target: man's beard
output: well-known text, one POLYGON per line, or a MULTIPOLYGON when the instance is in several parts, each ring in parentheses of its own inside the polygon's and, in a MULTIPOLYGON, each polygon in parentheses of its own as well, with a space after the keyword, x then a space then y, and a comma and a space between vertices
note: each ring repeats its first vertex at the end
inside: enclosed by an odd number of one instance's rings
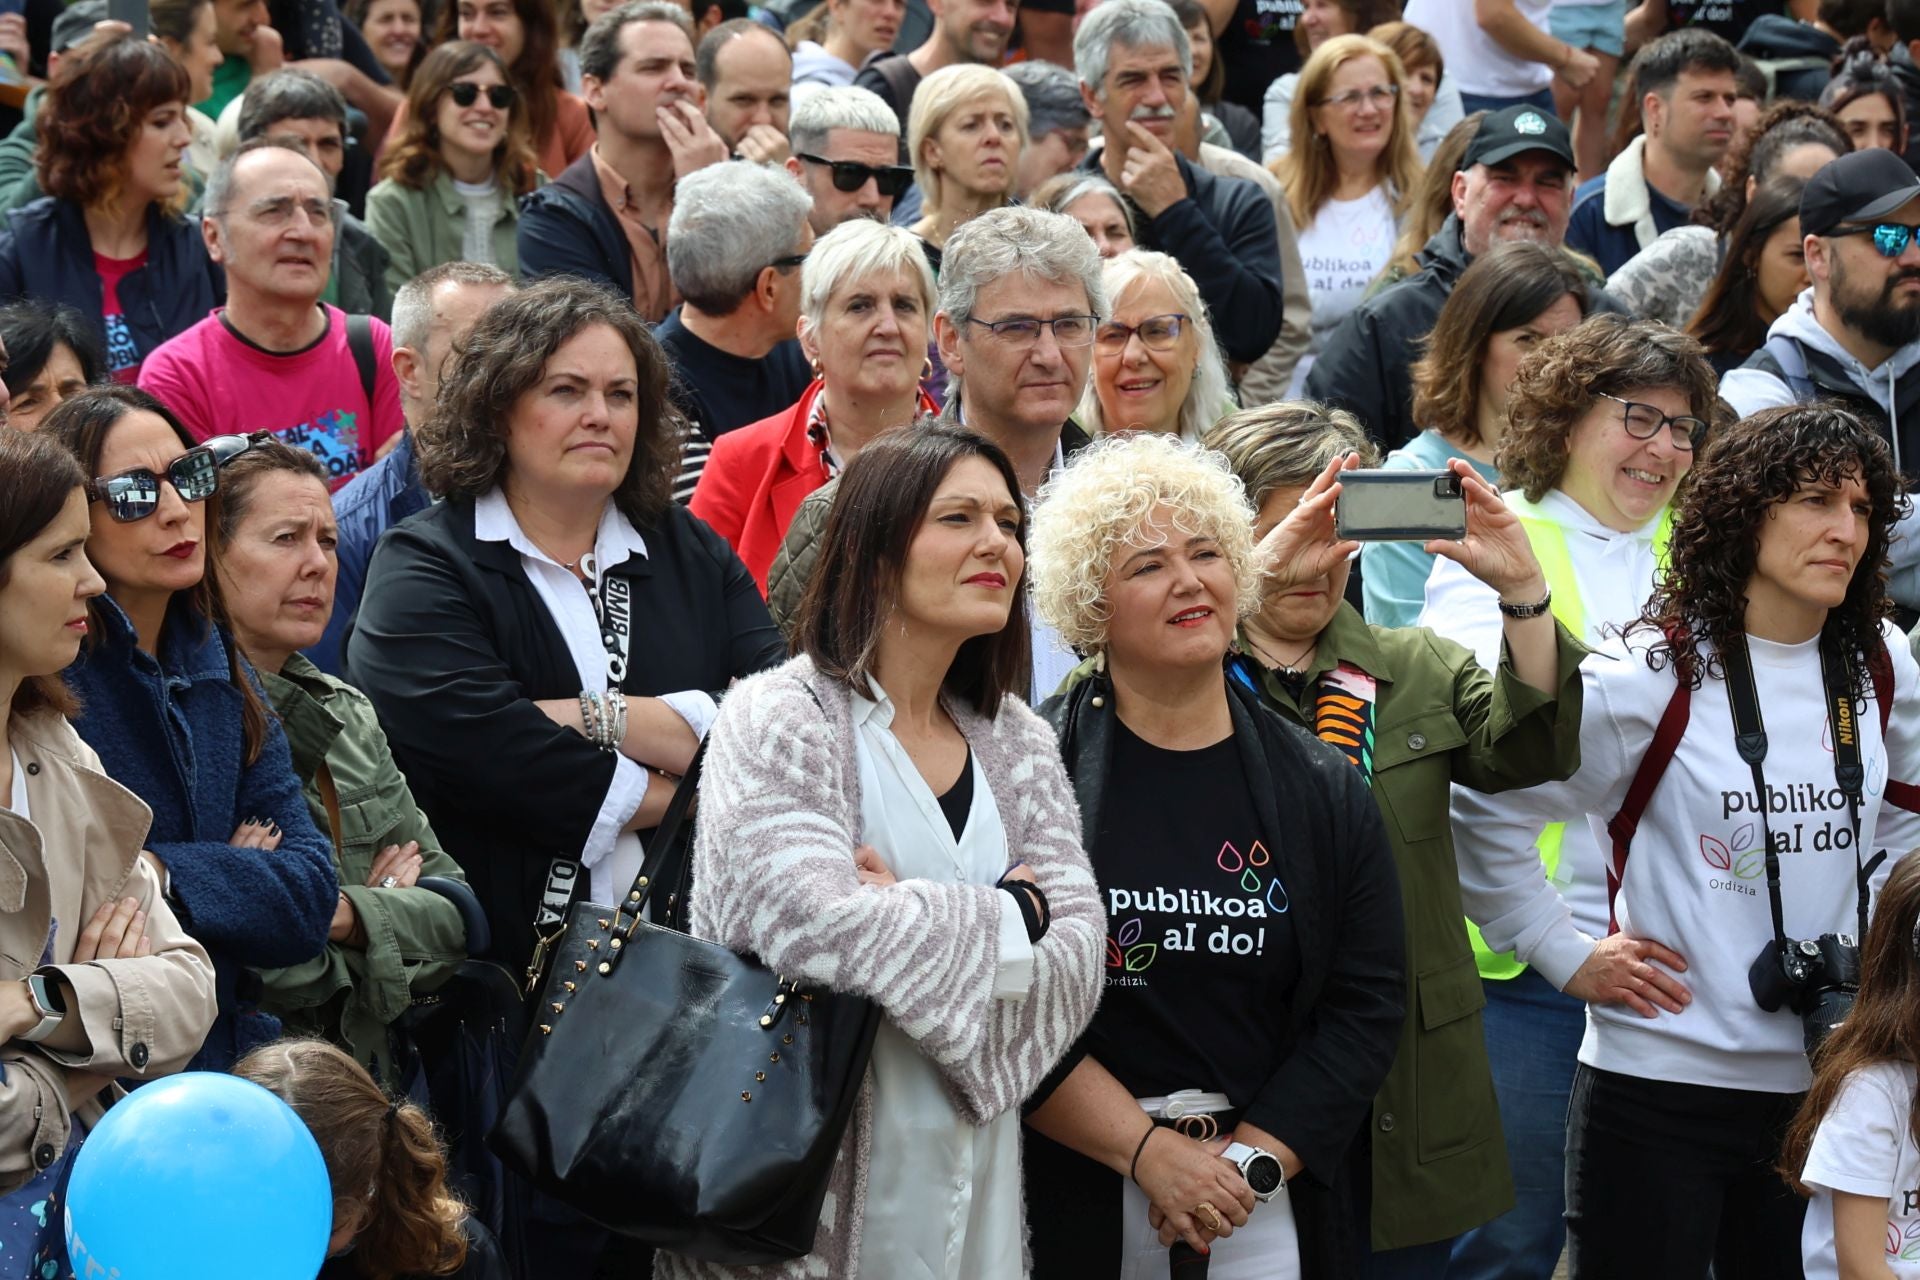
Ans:
POLYGON ((1877 297, 1865 302, 1849 295, 1848 274, 1835 254, 1832 299, 1836 313, 1844 324, 1878 345, 1890 348, 1900 348, 1920 340, 1920 294, 1911 295, 1906 305, 1894 302, 1893 291, 1898 285, 1911 280, 1920 280, 1920 269, 1905 269, 1884 282, 1877 297))

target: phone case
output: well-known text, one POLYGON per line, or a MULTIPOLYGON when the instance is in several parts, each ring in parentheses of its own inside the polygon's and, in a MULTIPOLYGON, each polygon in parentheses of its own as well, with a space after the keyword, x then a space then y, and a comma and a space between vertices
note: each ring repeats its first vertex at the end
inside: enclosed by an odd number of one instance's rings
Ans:
POLYGON ((1465 536, 1465 503, 1460 477, 1449 470, 1379 470, 1350 470, 1339 475, 1342 490, 1336 502, 1336 534, 1343 540, 1376 541, 1424 541, 1435 538, 1459 539, 1465 536))

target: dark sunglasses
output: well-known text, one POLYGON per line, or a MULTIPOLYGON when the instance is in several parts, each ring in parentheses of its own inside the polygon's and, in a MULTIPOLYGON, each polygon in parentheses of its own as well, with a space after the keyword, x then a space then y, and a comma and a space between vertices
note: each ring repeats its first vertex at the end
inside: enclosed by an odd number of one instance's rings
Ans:
POLYGON ((86 487, 89 500, 104 503, 111 519, 124 524, 150 517, 158 508, 162 479, 171 484, 184 502, 203 502, 218 490, 219 468, 271 436, 265 431, 244 435, 215 436, 171 462, 161 475, 143 467, 90 481, 86 487))
MULTIPOLYGON (((499 84, 486 86, 485 91, 489 102, 496 110, 507 111, 517 99, 517 91, 511 85, 499 84)), ((471 82, 455 82, 448 87, 448 93, 459 108, 467 108, 474 105, 481 91, 481 86, 471 82)))
POLYGON ((898 197, 913 181, 914 172, 910 167, 897 165, 874 166, 852 161, 832 161, 812 154, 800 153, 797 158, 805 162, 828 167, 832 170, 833 185, 839 192, 848 193, 858 192, 869 179, 873 180, 880 195, 890 198, 898 197))

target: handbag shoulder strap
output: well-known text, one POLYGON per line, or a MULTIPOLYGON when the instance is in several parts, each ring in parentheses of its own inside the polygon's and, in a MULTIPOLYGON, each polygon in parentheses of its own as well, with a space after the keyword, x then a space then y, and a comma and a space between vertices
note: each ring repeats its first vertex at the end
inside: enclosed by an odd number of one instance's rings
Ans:
POLYGON ((1618 932, 1614 904, 1622 881, 1626 859, 1639 822, 1652 795, 1673 757, 1690 721, 1691 703, 1690 675, 1686 665, 1675 661, 1676 685, 1657 726, 1647 752, 1636 769, 1621 807, 1606 824, 1612 840, 1612 852, 1606 866, 1609 914, 1609 933, 1618 932))
POLYGON ((674 797, 648 840, 644 858, 634 881, 616 908, 616 915, 640 915, 655 887, 665 884, 673 886, 676 896, 683 891, 691 859, 691 838, 682 838, 703 768, 707 742, 703 740, 684 774, 678 781, 674 797))

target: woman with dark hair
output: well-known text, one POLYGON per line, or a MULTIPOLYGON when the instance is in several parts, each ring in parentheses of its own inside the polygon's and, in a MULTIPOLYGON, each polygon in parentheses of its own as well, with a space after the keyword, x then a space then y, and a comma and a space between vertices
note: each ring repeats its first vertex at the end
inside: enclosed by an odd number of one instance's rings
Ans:
POLYGON ((265 1007, 282 1019, 290 1034, 322 1035, 340 1045, 376 1077, 398 1086, 390 1027, 413 1003, 441 986, 466 955, 466 934, 455 904, 416 883, 424 876, 464 882, 464 872, 442 848, 399 772, 368 700, 351 686, 323 674, 300 653, 324 635, 334 601, 337 533, 325 467, 309 452, 271 439, 254 444, 222 470, 217 526, 221 581, 236 641, 260 680, 283 727, 314 825, 329 834, 340 888, 324 951, 304 964, 263 972, 265 1007))
POLYGON ((114 777, 136 792, 154 813, 147 847, 165 877, 170 901, 213 959, 221 1015, 192 1063, 197 1069, 226 1070, 243 1052, 278 1035, 279 1021, 258 1009, 260 982, 249 970, 303 963, 322 951, 338 897, 328 846, 308 816, 280 722, 270 716, 234 642, 217 569, 217 543, 206 538, 206 516, 217 489, 219 462, 247 445, 242 438, 226 437, 198 446, 162 403, 136 388, 111 387, 84 392, 50 413, 40 430, 69 448, 89 477, 92 517, 86 552, 106 582, 107 593, 90 602, 88 642, 66 674, 83 707, 74 725, 114 777))
POLYGON ((1192 58, 1190 85, 1202 111, 1200 129, 1203 140, 1228 146, 1250 159, 1258 161, 1260 157, 1260 121, 1256 114, 1240 104, 1224 98, 1225 66, 1217 57, 1210 12, 1199 0, 1169 0, 1188 36, 1192 58))
POLYGON ((443 374, 435 413, 413 428, 423 483, 442 502, 390 531, 376 550, 345 658, 354 682, 371 700, 417 800, 448 848, 456 849, 492 926, 491 957, 518 970, 535 945, 534 919, 555 860, 585 868, 591 901, 606 902, 637 873, 646 834, 657 824, 732 680, 777 663, 783 648, 749 572, 721 538, 670 498, 684 428, 667 395, 668 365, 627 301, 578 280, 558 279, 529 287, 487 309, 443 374))
MULTIPOLYGON (((1426 341, 1426 353, 1413 365, 1414 419, 1425 428, 1383 462, 1386 469, 1443 469, 1462 459, 1488 484, 1499 483, 1495 460, 1507 427, 1507 391, 1520 360, 1544 339, 1578 326, 1588 313, 1588 292, 1578 266, 1564 250, 1532 243, 1501 244, 1476 258, 1461 276, 1426 341)), ((1364 543, 1361 556, 1365 617, 1372 624, 1389 627, 1413 626, 1419 615, 1434 559, 1419 542, 1382 541, 1364 543)))
MULTIPOLYGON (((1338 557, 1326 576, 1271 592, 1241 624, 1227 673, 1282 718, 1342 750, 1371 791, 1385 818, 1406 910, 1406 1009, 1393 1066, 1379 1090, 1353 1159, 1359 1182, 1371 1185, 1371 1277, 1442 1276, 1456 1237, 1505 1211, 1513 1196, 1479 1009, 1480 985, 1464 920, 1447 814, 1451 787, 1501 791, 1568 776, 1578 765, 1579 663, 1585 651, 1547 615, 1503 618, 1503 661, 1483 669, 1470 651, 1420 628, 1366 623, 1344 597, 1349 565, 1338 557)), ((1330 467, 1369 465, 1374 449, 1354 416, 1307 401, 1245 410, 1223 419, 1204 440, 1226 459, 1256 509, 1256 539, 1286 523, 1330 467)), ((1508 601, 1534 601, 1544 595, 1540 568, 1522 526, 1466 458, 1442 462, 1464 486, 1467 538, 1425 545, 1462 563, 1508 601)), ((1335 541, 1333 525, 1322 517, 1317 533, 1323 545, 1335 541)))
POLYGON ((252 1052, 236 1066, 233 1073, 269 1090, 293 1108, 320 1148, 335 1195, 327 1258, 316 1280, 424 1280, 428 1277, 449 1277, 453 1280, 507 1280, 510 1273, 492 1236, 448 1185, 449 1168, 431 1117, 412 1101, 388 1096, 360 1063, 334 1045, 315 1039, 288 1039, 252 1052))
MULTIPOLYGON (((1165 433, 1105 437, 1082 450, 1041 491, 1032 534, 1036 612, 1072 646, 1095 655, 1041 711, 1054 726, 1079 805, 1078 823, 1105 900, 1107 991, 1091 1027, 1028 1103, 1028 1217, 1036 1274, 1103 1280, 1167 1277, 1171 1243, 1211 1252, 1211 1275, 1230 1280, 1351 1276, 1361 1240, 1347 1153, 1396 1054, 1405 996, 1401 899, 1379 811, 1347 758, 1273 712, 1223 669, 1239 621, 1257 609, 1266 578, 1277 592, 1324 577, 1354 544, 1255 549, 1252 506, 1221 456, 1165 433)), ((1329 467, 1302 505, 1310 516, 1329 519, 1337 488, 1329 467)))
POLYGON ((1014 467, 996 445, 960 427, 929 423, 891 431, 865 447, 846 469, 796 621, 796 658, 741 684, 729 695, 714 728, 702 783, 693 861, 692 930, 790 975, 872 999, 881 1010, 870 1075, 833 1171, 814 1254, 783 1269, 715 1267, 661 1252, 654 1265, 662 1279, 776 1274, 880 1277, 1025 1274, 1019 1106, 1085 1027, 1101 988, 1099 895, 1076 833, 1072 797, 1052 733, 1024 704, 1030 654, 1024 590, 1024 516, 1014 467))
MULTIPOLYGON (((1535 602, 1502 599, 1451 561, 1435 562, 1419 624, 1472 650, 1485 669, 1498 669, 1504 627, 1514 608, 1548 609, 1580 642, 1593 646, 1636 617, 1659 577, 1672 527, 1671 505, 1704 441, 1716 400, 1715 377, 1692 339, 1661 325, 1596 314, 1574 329, 1541 341, 1520 362, 1507 396, 1508 424, 1496 459, 1509 509, 1518 515, 1545 576, 1548 592, 1535 602)), ((1484 1024, 1516 1192, 1516 1208, 1461 1239, 1452 1263, 1468 1275, 1550 1274, 1565 1242, 1565 1111, 1584 1019, 1580 1001, 1594 988, 1587 980, 1567 994, 1511 952, 1518 939, 1483 919, 1471 936, 1487 1003, 1484 1024)), ((1608 927, 1603 850, 1570 809, 1535 827, 1533 857, 1561 886, 1578 927, 1601 937, 1608 927)), ((1467 791, 1454 789, 1456 842, 1466 837, 1457 811, 1467 791)))
POLYGON ((77 707, 59 672, 72 662, 88 632, 89 604, 105 587, 84 549, 89 535, 87 484, 75 459, 55 440, 0 427, 0 730, 0 839, 11 884, 0 929, 0 1186, 13 1198, 0 1215, 0 1234, 21 1276, 37 1230, 15 1233, 11 1210, 31 1203, 16 1193, 55 1181, 70 1147, 101 1117, 119 1078, 147 1080, 179 1070, 192 1057, 214 1016, 214 972, 201 945, 186 934, 163 892, 163 876, 155 860, 140 854, 149 830, 147 809, 113 779, 66 719, 77 707))
MULTIPOLYGON (((434 36, 436 46, 453 40, 472 41, 496 49, 510 71, 509 82, 516 91, 540 171, 550 176, 560 174, 591 147, 595 139, 591 119, 584 101, 560 87, 559 34, 554 5, 547 0, 449 0, 441 6, 434 36)), ((412 109, 403 106, 387 135, 389 145, 399 138, 412 109)))
POLYGON ((1702 304, 1713 281, 1729 258, 1729 237, 1761 185, 1784 177, 1805 181, 1828 162, 1854 148, 1841 121, 1824 108, 1803 102, 1780 102, 1767 111, 1752 132, 1730 152, 1727 180, 1696 212, 1692 225, 1672 228, 1618 268, 1606 281, 1607 291, 1641 319, 1661 321, 1674 328, 1685 328, 1702 304))
POLYGON ((414 72, 427 54, 428 46, 423 36, 423 16, 421 0, 349 0, 345 10, 346 17, 358 27, 373 56, 396 87, 407 91, 414 72))
POLYGON ((5 423, 21 430, 33 430, 55 406, 102 380, 105 360, 96 335, 77 310, 69 306, 26 300, 0 307, 0 349, 6 356, 1 372, 9 395, 5 423))
POLYGON ((1839 118, 1856 150, 1877 147, 1903 154, 1906 148, 1909 128, 1904 90, 1891 65, 1863 40, 1850 41, 1834 76, 1820 95, 1819 104, 1839 118))
POLYGON ((1846 1012, 1821 994, 1854 983, 1871 887, 1885 878, 1881 853, 1920 844, 1920 671, 1886 612, 1887 547, 1907 503, 1887 445, 1853 414, 1819 405, 1764 410, 1724 430, 1697 465, 1673 526, 1669 567, 1635 622, 1586 665, 1580 771, 1568 781, 1498 797, 1455 795, 1455 827, 1468 912, 1506 937, 1553 982, 1590 1004, 1566 1125, 1567 1219, 1573 1277, 1724 1275, 1799 1280, 1803 1204, 1777 1173, 1783 1134, 1811 1080, 1808 1059, 1846 1012), (1532 847, 1542 820, 1579 813, 1595 841, 1609 846, 1606 928, 1576 922, 1532 847))
POLYGON ((451 261, 477 262, 517 274, 518 200, 540 183, 523 108, 509 79, 507 64, 496 50, 474 42, 458 41, 435 48, 412 77, 405 125, 387 147, 382 160, 382 180, 366 195, 366 225, 391 255, 385 278, 392 293, 427 269, 451 261))
POLYGON ((1740 366, 1765 343, 1769 327, 1799 296, 1809 283, 1799 225, 1799 205, 1805 181, 1788 174, 1779 174, 1759 188, 1728 235, 1721 264, 1686 331, 1698 340, 1718 376, 1740 366))
POLYGON ((44 99, 39 120, 38 179, 47 195, 7 214, 0 236, 0 302, 25 296, 74 306, 94 326, 108 357, 107 370, 117 382, 131 383, 150 350, 204 318, 224 297, 224 275, 208 258, 197 223, 181 219, 183 154, 191 138, 186 118, 190 76, 156 44, 127 36, 97 36, 62 56, 44 99))

